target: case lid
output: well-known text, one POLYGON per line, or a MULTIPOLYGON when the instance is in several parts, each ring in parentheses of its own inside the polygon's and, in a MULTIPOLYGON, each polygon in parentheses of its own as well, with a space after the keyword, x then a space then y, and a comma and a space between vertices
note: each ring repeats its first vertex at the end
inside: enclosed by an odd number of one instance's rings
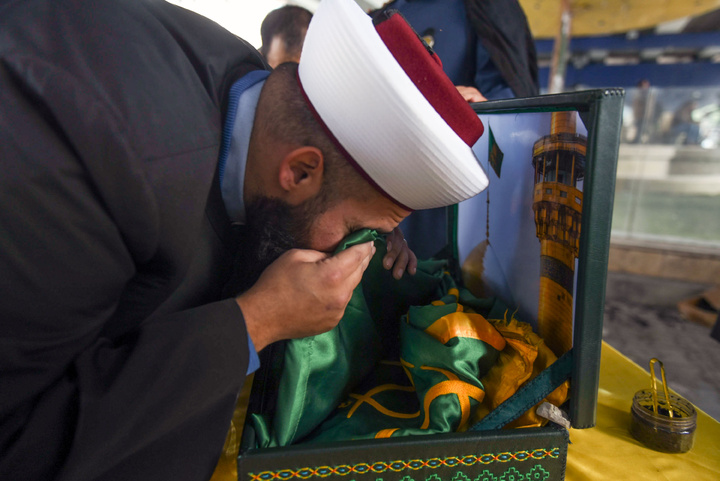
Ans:
POLYGON ((450 218, 457 216, 450 224, 448 256, 459 259, 466 286, 472 289, 473 282, 485 290, 475 295, 496 295, 518 308, 518 318, 533 324, 558 357, 572 348, 571 372, 570 415, 573 427, 583 428, 595 425, 604 303, 616 169, 624 91, 618 88, 473 104, 486 127, 486 133, 473 149, 489 175, 489 186, 483 193, 450 209, 450 218))

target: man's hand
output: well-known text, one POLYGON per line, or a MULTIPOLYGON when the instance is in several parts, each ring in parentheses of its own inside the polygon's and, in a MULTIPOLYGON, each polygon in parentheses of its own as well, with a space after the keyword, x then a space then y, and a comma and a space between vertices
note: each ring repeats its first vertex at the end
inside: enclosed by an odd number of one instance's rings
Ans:
POLYGON ((248 333, 258 352, 272 342, 285 339, 305 337, 322 333, 334 328, 342 317, 355 287, 359 284, 375 250, 373 244, 369 242, 346 249, 333 256, 316 251, 295 249, 287 252, 270 265, 250 289, 236 298, 244 316, 248 333))
POLYGON ((470 103, 488 101, 481 93, 481 92, 474 87, 466 86, 456 86, 456 88, 466 101, 470 103))
POLYGON ((417 259, 415 255, 409 248, 402 232, 399 228, 395 228, 387 237, 386 241, 387 249, 387 253, 383 259, 383 267, 388 270, 393 268, 393 278, 400 279, 406 270, 412 275, 416 274, 417 263, 417 259))

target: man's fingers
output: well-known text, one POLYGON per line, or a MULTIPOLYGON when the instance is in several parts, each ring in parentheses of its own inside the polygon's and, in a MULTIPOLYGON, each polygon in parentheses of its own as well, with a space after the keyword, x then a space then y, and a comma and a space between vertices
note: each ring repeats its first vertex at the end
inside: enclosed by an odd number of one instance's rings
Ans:
POLYGON ((389 269, 392 267, 396 260, 397 256, 399 252, 397 250, 395 251, 388 251, 384 257, 383 260, 383 265, 385 269, 389 269))
POLYGON ((292 249, 284 254, 282 255, 289 255, 293 257, 297 261, 313 263, 317 262, 322 261, 331 257, 330 255, 324 252, 314 250, 310 249, 292 249))
POLYGON ((356 245, 344 250, 333 256, 326 259, 327 263, 332 264, 333 268, 337 269, 348 274, 354 271, 359 266, 364 265, 363 270, 366 267, 375 251, 374 242, 367 242, 367 243, 356 245))
POLYGON ((456 86, 457 90, 463 97, 467 102, 482 102, 487 100, 475 87, 463 86, 456 86))
POLYGON ((417 271, 417 258, 413 251, 409 251, 409 260, 407 270, 411 275, 415 275, 417 271))
POLYGON ((370 242, 347 249, 333 256, 318 251, 295 249, 288 251, 267 267, 256 283, 247 291, 237 297, 236 301, 242 310, 246 321, 246 326, 258 350, 272 342, 283 339, 304 337, 326 332, 336 326, 352 296, 353 291, 360 282, 374 252, 374 245, 370 242))
POLYGON ((403 249, 400 253, 395 263, 395 266, 393 270, 393 277, 398 280, 402 278, 407 266, 409 257, 408 253, 408 249, 403 249))
MULTIPOLYGON (((368 266, 375 251, 374 243, 370 242, 368 243, 354 246, 339 253, 322 264, 323 268, 327 269, 323 277, 329 292, 335 293, 328 298, 330 301, 329 306, 339 310, 344 311, 352 296, 352 292, 361 282, 364 272, 368 266)), ((342 316, 342 312, 338 313, 342 316)))
POLYGON ((369 264, 373 256, 369 256, 363 260, 363 261, 352 273, 348 275, 347 280, 348 285, 353 289, 361 282, 363 275, 369 264))
POLYGON ((383 259, 383 264, 384 268, 389 270, 396 262, 398 256, 405 248, 406 250, 405 240, 400 230, 396 228, 388 237, 386 242, 387 252, 383 259))

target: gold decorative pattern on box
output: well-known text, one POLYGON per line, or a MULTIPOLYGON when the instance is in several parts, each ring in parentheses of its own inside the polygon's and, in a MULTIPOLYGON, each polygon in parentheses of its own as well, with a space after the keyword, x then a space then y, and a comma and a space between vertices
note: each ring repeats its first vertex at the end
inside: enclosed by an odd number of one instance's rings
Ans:
MULTIPOLYGON (((417 471, 423 469, 436 469, 442 467, 456 467, 472 466, 478 464, 488 465, 494 463, 521 462, 531 460, 537 461, 548 458, 555 459, 560 456, 560 448, 553 448, 547 449, 542 448, 529 451, 505 452, 497 454, 454 456, 444 458, 416 459, 407 461, 399 460, 389 462, 381 461, 373 463, 359 463, 354 465, 322 466, 313 468, 307 467, 296 469, 284 469, 276 471, 265 471, 258 473, 248 473, 251 481, 260 481, 304 479, 319 477, 355 475, 368 473, 401 472, 407 470, 417 471)), ((526 473, 522 473, 513 466, 498 476, 486 470, 477 478, 469 478, 462 471, 458 471, 451 481, 538 481, 547 479, 548 473, 540 465, 536 465, 526 473)), ((407 476, 402 481, 419 481, 407 476)), ((425 481, 433 481, 437 478, 434 474, 425 481)))

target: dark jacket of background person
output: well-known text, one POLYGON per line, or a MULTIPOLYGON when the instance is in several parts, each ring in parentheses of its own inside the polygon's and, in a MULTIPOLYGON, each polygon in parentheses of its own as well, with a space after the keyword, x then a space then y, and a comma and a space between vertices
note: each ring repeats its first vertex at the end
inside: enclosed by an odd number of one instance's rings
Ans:
MULTIPOLYGON (((501 77, 500 81, 510 87, 515 97, 525 97, 539 95, 537 57, 535 45, 524 11, 517 0, 461 0, 458 10, 463 9, 463 2, 465 12, 453 12, 449 10, 454 6, 443 0, 396 0, 387 4, 380 10, 373 12, 373 16, 386 9, 398 9, 401 13, 412 4, 413 10, 424 9, 429 20, 436 27, 459 30, 465 26, 453 24, 460 19, 466 21, 472 29, 473 35, 468 36, 465 43, 451 46, 438 44, 438 48, 452 49, 454 52, 465 51, 470 58, 476 50, 486 50, 493 65, 488 68, 473 58, 468 59, 467 66, 469 71, 460 73, 446 72, 456 85, 472 85, 480 90, 488 99, 505 98, 493 96, 492 91, 497 85, 490 79, 483 78, 484 70, 491 75, 495 71, 499 71, 501 77)), ((409 22, 421 36, 425 36, 425 29, 414 23, 410 17, 409 22)), ((441 61, 445 58, 440 53, 441 61)))
POLYGON ((233 298, 222 300, 220 294, 232 253, 228 220, 215 179, 225 93, 235 79, 264 65, 255 49, 213 24, 181 8, 157 1, 21 1, 1 0, 0 5, 0 357, 0 479, 26 480, 157 479, 209 479, 223 442, 248 363, 247 338, 241 312, 233 298))
POLYGON ((468 18, 480 41, 487 50, 498 69, 517 97, 526 97, 539 95, 537 57, 534 40, 530 31, 526 16, 517 0, 465 0, 468 18))

